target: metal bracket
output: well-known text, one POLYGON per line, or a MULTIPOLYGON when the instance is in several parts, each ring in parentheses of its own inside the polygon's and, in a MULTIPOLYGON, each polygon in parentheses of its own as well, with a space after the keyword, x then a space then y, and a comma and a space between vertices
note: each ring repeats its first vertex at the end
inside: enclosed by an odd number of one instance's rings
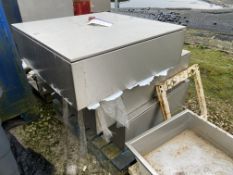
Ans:
POLYGON ((156 90, 160 104, 163 115, 165 120, 171 118, 171 114, 169 104, 167 97, 167 91, 178 85, 180 83, 191 77, 194 77, 196 91, 198 99, 199 106, 201 111, 201 117, 202 117, 207 120, 207 108, 204 93, 203 87, 200 74, 199 67, 197 64, 195 64, 180 72, 164 81, 159 83, 160 84, 156 85, 156 90))

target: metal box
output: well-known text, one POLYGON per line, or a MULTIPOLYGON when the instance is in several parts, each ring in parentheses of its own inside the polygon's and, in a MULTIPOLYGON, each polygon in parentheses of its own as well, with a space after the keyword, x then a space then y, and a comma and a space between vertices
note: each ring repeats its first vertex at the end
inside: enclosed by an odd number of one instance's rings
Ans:
POLYGON ((21 57, 44 80, 57 92, 71 104, 79 110, 83 109, 90 105, 92 105, 117 92, 125 90, 132 84, 148 78, 167 68, 171 67, 179 63, 184 40, 184 27, 182 26, 117 14, 104 12, 94 14, 40 21, 17 24, 12 25, 15 38, 21 57), (112 27, 92 26, 87 24, 89 16, 94 16, 112 23, 112 27))
POLYGON ((223 174, 230 175, 233 171, 233 136, 219 128, 190 111, 186 110, 157 126, 147 131, 141 135, 126 143, 127 146, 135 156, 139 164, 141 174, 154 174, 152 175, 161 174, 223 174))
POLYGON ((40 20, 45 19, 56 18, 68 16, 72 16, 74 15, 73 8, 73 1, 71 0, 17 0, 18 8, 23 22, 30 21, 40 20))

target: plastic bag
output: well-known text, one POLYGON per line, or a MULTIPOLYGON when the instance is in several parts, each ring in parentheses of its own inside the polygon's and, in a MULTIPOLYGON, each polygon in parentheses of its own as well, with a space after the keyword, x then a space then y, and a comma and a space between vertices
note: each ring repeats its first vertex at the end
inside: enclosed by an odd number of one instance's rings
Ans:
POLYGON ((112 138, 112 133, 109 129, 105 118, 106 117, 104 112, 102 108, 100 106, 96 111, 96 118, 97 128, 101 128, 102 132, 103 130, 103 135, 104 139, 108 142, 110 142, 111 136, 112 138))
POLYGON ((100 128, 103 132, 104 137, 107 142, 109 142, 112 136, 112 132, 109 130, 108 125, 107 119, 110 118, 117 122, 117 127, 128 127, 127 116, 127 114, 124 103, 123 102, 121 97, 118 98, 112 101, 105 101, 100 103, 100 107, 97 109, 96 110, 97 124, 97 128, 100 128))

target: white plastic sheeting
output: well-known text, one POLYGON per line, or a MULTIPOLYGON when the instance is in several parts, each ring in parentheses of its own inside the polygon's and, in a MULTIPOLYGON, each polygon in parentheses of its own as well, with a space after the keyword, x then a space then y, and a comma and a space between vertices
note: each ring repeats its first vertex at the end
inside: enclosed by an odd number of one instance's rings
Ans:
POLYGON ((102 129, 104 137, 106 141, 110 141, 110 139, 112 136, 112 134, 108 127, 106 120, 108 117, 112 119, 117 122, 117 127, 128 127, 127 116, 127 114, 124 103, 123 102, 121 97, 111 101, 104 101, 100 103, 100 107, 96 110, 97 123, 100 128, 102 129))
POLYGON ((100 107, 100 103, 94 103, 96 104, 89 105, 87 108, 90 110, 94 110, 100 107))
POLYGON ((103 136, 106 141, 109 142, 112 136, 112 132, 109 129, 106 121, 105 114, 102 108, 98 108, 96 111, 96 122, 97 128, 101 128, 103 132, 103 136))
POLYGON ((153 80, 154 80, 154 76, 152 76, 148 78, 139 82, 138 83, 139 86, 141 87, 145 86, 150 85, 153 80))
POLYGON ((108 101, 112 101, 120 97, 123 93, 123 91, 119 91, 110 96, 104 99, 103 101, 110 102, 108 101))
MULTIPOLYGON (((123 93, 123 91, 119 91, 110 96, 104 99, 102 100, 106 102, 112 101, 120 97, 123 93)), ((94 103, 96 104, 89 105, 87 108, 90 110, 94 110, 100 107, 100 103, 94 103)))
POLYGON ((128 127, 127 124, 127 114, 124 103, 123 102, 121 97, 120 97, 115 100, 107 102, 102 102, 100 108, 102 108, 105 114, 106 115, 111 118, 115 120, 117 122, 117 126, 120 127, 128 127))
POLYGON ((132 82, 128 85, 126 89, 130 90, 134 88, 135 87, 139 86, 141 87, 146 86, 151 84, 151 83, 154 79, 154 78, 162 76, 167 76, 167 75, 169 71, 169 69, 170 71, 172 67, 171 67, 169 68, 168 68, 158 73, 156 73, 152 76, 145 79, 141 81, 136 83, 132 83, 132 82))

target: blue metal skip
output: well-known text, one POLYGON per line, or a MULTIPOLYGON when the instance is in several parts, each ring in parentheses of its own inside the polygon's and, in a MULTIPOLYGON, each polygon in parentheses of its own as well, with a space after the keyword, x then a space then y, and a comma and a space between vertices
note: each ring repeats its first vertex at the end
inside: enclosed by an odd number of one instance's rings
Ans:
POLYGON ((16 116, 17 115, 26 111, 30 105, 31 93, 30 89, 27 83, 27 81, 20 62, 15 45, 12 36, 7 19, 6 18, 5 13, 3 7, 2 0, 0 0, 0 119, 4 121, 5 120, 16 116))
POLYGON ((18 4, 18 0, 2 0, 3 7, 5 14, 6 17, 9 24, 18 23, 22 22, 22 19, 20 13, 18 4))

